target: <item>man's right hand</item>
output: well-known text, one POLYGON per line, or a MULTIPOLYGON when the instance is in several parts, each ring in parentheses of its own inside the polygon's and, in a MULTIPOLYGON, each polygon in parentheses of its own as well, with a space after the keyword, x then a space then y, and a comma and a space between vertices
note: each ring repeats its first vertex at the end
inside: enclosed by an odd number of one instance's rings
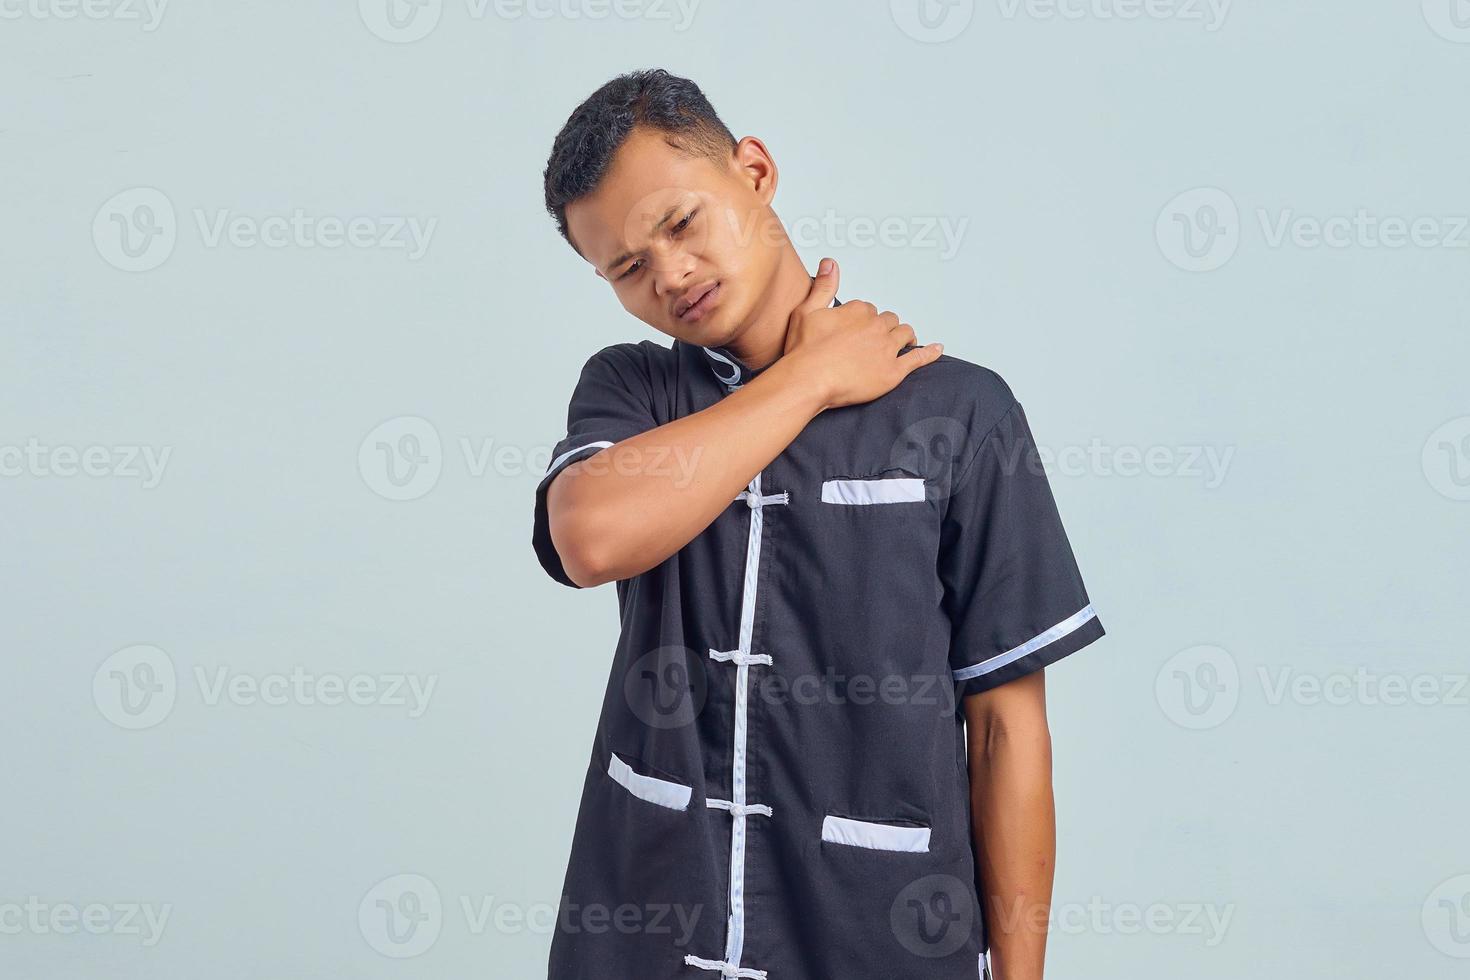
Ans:
POLYGON ((880 313, 872 303, 855 300, 831 308, 838 287, 839 273, 835 260, 824 258, 807 297, 791 314, 783 354, 800 365, 800 376, 819 392, 824 409, 871 401, 893 389, 913 371, 938 359, 944 348, 940 343, 918 346, 914 329, 889 310, 880 313), (908 344, 916 348, 900 356, 899 351, 908 344))

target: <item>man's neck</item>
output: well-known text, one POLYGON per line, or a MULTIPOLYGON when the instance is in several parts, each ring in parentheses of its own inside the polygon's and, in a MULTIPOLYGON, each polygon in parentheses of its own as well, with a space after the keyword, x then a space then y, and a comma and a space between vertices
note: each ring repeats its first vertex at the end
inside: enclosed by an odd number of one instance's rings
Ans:
POLYGON ((787 244, 782 252, 773 281, 754 311, 751 323, 726 348, 751 370, 760 370, 777 360, 783 353, 791 313, 811 293, 812 277, 791 245, 787 244))

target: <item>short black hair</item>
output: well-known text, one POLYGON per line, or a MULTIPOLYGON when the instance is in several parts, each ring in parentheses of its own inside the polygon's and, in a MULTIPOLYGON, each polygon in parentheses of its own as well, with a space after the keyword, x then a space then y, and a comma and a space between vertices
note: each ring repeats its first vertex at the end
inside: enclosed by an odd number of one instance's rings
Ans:
POLYGON ((615 154, 639 124, 661 131, 669 145, 692 156, 703 156, 722 166, 738 144, 696 83, 659 68, 623 74, 604 84, 574 110, 554 141, 544 175, 545 203, 563 237, 571 244, 565 213, 566 205, 593 192, 604 177, 615 154))

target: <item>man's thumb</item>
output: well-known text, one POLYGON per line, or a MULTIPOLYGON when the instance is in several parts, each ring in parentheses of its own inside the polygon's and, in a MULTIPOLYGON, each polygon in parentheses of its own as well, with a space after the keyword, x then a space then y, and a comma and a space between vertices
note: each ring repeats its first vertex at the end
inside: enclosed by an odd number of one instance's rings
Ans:
POLYGON ((804 310, 818 310, 831 306, 839 285, 839 271, 836 261, 830 258, 822 258, 808 295, 802 304, 804 310))

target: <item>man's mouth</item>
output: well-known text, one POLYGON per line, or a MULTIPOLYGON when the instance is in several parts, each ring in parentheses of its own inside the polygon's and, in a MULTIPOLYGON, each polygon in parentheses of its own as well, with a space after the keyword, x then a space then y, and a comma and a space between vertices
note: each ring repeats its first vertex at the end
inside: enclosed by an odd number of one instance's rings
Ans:
POLYGON ((681 300, 682 309, 676 313, 676 319, 683 323, 694 323, 700 321, 717 302, 721 292, 721 281, 716 281, 704 287, 697 287, 687 298, 687 305, 681 300))

